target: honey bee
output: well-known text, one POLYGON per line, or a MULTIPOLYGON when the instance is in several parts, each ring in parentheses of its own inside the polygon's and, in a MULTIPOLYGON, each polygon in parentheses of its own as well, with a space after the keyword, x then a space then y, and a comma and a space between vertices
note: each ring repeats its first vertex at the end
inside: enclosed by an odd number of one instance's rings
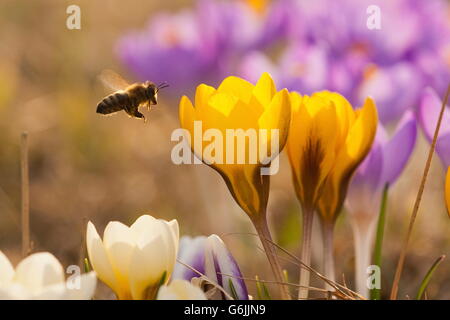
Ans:
POLYGON ((162 83, 157 86, 153 82, 147 81, 143 83, 138 83, 130 84, 119 75, 111 70, 104 70, 99 76, 100 80, 108 87, 115 91, 115 92, 105 97, 98 103, 96 112, 104 115, 108 115, 123 110, 131 117, 142 119, 146 120, 144 115, 139 111, 139 107, 143 106, 147 106, 149 111, 151 106, 157 104, 157 94, 162 89, 168 87, 168 83, 162 83))

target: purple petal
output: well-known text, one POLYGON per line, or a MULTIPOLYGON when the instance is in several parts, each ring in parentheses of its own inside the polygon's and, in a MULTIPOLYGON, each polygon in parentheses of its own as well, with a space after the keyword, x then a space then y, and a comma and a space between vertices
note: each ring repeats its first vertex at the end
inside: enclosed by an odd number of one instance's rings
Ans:
MULTIPOLYGON (((180 239, 178 256, 178 260, 185 264, 190 266, 198 271, 203 274, 205 274, 205 269, 204 262, 206 237, 202 236, 197 237, 193 238, 186 236, 184 236, 180 239)), ((174 268, 172 275, 172 279, 181 279, 189 281, 194 277, 199 277, 200 275, 186 266, 178 262, 177 262, 174 268)))
POLYGON ((277 84, 278 76, 278 71, 276 67, 265 54, 259 51, 252 51, 243 57, 242 61, 240 64, 238 73, 242 77, 248 81, 254 83, 256 83, 264 72, 268 72, 272 77, 277 84))
POLYGON ((393 184, 399 176, 403 170, 410 157, 415 145, 417 133, 417 129, 415 117, 411 111, 405 112, 405 114, 399 124, 393 136, 383 147, 383 158, 384 162, 383 177, 384 183, 393 184))
POLYGON ((422 79, 419 73, 411 63, 402 62, 387 68, 375 68, 373 72, 363 80, 361 88, 359 90, 359 101, 363 101, 367 96, 371 96, 376 100, 380 121, 384 124, 398 120, 406 110, 415 106, 419 97, 418 93, 422 87, 422 79))
POLYGON ((382 186, 381 182, 383 167, 383 158, 382 145, 376 141, 367 157, 358 168, 353 177, 347 193, 345 205, 350 214, 355 215, 368 215, 372 216, 377 215, 382 186))
POLYGON ((239 268, 235 260, 219 236, 212 234, 214 235, 209 236, 206 242, 205 253, 205 263, 206 275, 207 277, 216 281, 232 296, 232 291, 230 285, 230 281, 232 282, 238 298, 240 300, 248 300, 248 294, 246 286, 239 268))
MULTIPOLYGON (((441 100, 433 89, 427 87, 423 93, 419 110, 419 118, 420 124, 428 141, 431 143, 437 123, 442 104, 441 100)), ((445 112, 444 113, 436 147, 436 152, 446 168, 450 165, 450 111, 447 105, 445 112)))

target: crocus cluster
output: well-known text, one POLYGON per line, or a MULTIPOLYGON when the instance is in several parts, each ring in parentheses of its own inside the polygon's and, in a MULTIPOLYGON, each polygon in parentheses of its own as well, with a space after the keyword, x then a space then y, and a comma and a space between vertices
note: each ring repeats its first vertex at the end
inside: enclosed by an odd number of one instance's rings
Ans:
MULTIPOLYGON (((376 107, 372 98, 367 98, 362 108, 355 110, 349 102, 340 94, 326 91, 318 92, 310 96, 302 96, 294 91, 290 93, 285 89, 277 91, 275 84, 269 74, 264 73, 255 85, 236 77, 226 78, 217 89, 202 84, 197 87, 194 105, 185 95, 180 102, 180 124, 192 138, 188 140, 193 152, 208 165, 218 171, 224 179, 233 197, 254 224, 263 245, 277 282, 283 283, 282 273, 267 225, 267 205, 269 193, 270 176, 261 174, 261 164, 251 164, 248 159, 241 164, 217 162, 214 158, 204 158, 204 152, 196 146, 194 125, 197 120, 207 128, 214 128, 225 135, 226 129, 239 128, 248 130, 264 128, 279 131, 278 148, 265 163, 268 167, 286 143, 293 175, 294 186, 299 200, 303 207, 304 223, 302 262, 309 265, 312 218, 315 213, 319 214, 324 230, 325 242, 325 274, 334 281, 333 271, 332 232, 335 221, 343 206, 351 176, 369 152, 375 136, 378 121, 376 107)), ((309 281, 309 271, 302 267, 299 297, 306 298, 309 281)), ((260 154, 260 150, 252 150, 250 141, 241 146, 239 151, 246 155, 256 151, 260 154)), ((280 295, 284 298, 290 298, 290 293, 285 286, 280 286, 280 295)), ((227 155, 235 150, 223 146, 218 152, 227 155)), ((211 140, 205 140, 202 145, 205 150, 212 145, 211 140)), ((260 147, 271 145, 260 137, 260 147)))
POLYGON ((221 239, 215 234, 208 237, 200 237, 193 239, 184 236, 180 244, 177 220, 168 221, 157 219, 149 215, 142 215, 129 227, 117 221, 109 222, 105 229, 102 240, 98 234, 93 224, 89 221, 87 229, 87 244, 89 261, 100 279, 114 291, 118 299, 149 300, 153 299, 164 300, 204 300, 210 297, 211 285, 227 295, 219 298, 244 299, 248 298, 247 290, 236 262, 221 239), (180 263, 176 262, 178 256, 180 263))

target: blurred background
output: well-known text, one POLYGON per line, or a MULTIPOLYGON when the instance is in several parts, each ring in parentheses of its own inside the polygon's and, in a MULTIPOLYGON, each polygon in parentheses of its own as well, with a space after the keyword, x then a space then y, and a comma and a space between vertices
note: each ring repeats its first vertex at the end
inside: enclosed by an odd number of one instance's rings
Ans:
MULTIPOLYGON (((0 6, 0 249, 16 264, 21 257, 20 198, 20 135, 24 130, 29 133, 31 239, 34 251, 50 251, 66 265, 80 264, 85 255, 83 240, 87 220, 93 221, 101 234, 108 221, 117 220, 128 224, 144 213, 179 221, 182 235, 207 235, 215 233, 222 237, 235 257, 245 277, 271 279, 269 267, 256 239, 249 219, 235 203, 220 176, 205 165, 174 165, 169 154, 176 143, 170 140, 172 131, 178 127, 178 102, 183 93, 193 98, 193 89, 203 81, 214 86, 231 73, 255 81, 263 71, 271 72, 279 88, 285 87, 305 93, 326 89, 342 92, 355 106, 367 95, 375 96, 382 122, 388 129, 393 127, 406 109, 416 109, 421 89, 431 85, 441 96, 449 80, 450 60, 449 5, 448 1, 379 1, 382 15, 382 28, 374 33, 366 27, 368 1, 278 1, 238 0, 104 1, 2 0, 0 6), (144 110, 148 123, 129 118, 123 111, 107 118, 95 113, 97 102, 110 92, 96 78, 104 68, 113 69, 131 82, 147 80, 168 82, 171 86, 160 93, 158 105, 149 112, 144 110), (73 3, 81 8, 81 30, 68 30, 66 8, 73 3)), ((439 159, 435 157, 413 235, 400 288, 400 297, 414 296, 422 278, 438 256, 450 253, 450 222, 445 209, 443 191, 445 171, 439 159)), ((419 139, 408 166, 390 192, 383 257, 383 296, 387 297, 429 146, 419 129, 419 139)), ((286 155, 282 153, 280 172, 272 178, 269 205, 270 226, 278 243, 295 255, 299 255, 301 228, 300 208, 293 191, 290 170, 286 155)), ((335 248, 338 279, 343 273, 348 286, 353 287, 354 254, 351 229, 344 211, 337 223, 335 248)), ((437 271, 428 290, 428 297, 435 299, 450 299, 450 262, 447 258, 437 271)), ((313 242, 313 266, 321 271, 321 248, 320 231, 317 226, 313 242)), ((297 282, 298 268, 285 261, 291 282, 297 282)), ((101 299, 110 297, 110 292, 103 288, 98 295, 101 299)), ((251 293, 255 293, 253 282, 248 282, 251 293)))

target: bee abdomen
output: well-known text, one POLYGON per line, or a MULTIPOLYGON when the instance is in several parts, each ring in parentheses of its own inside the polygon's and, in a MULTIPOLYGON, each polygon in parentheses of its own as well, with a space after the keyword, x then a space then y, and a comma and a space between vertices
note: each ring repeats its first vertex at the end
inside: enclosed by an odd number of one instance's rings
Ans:
POLYGON ((125 93, 118 92, 110 95, 104 98, 97 106, 97 113, 104 114, 108 114, 112 113, 117 112, 125 108, 129 103, 129 99, 127 94, 125 93))

